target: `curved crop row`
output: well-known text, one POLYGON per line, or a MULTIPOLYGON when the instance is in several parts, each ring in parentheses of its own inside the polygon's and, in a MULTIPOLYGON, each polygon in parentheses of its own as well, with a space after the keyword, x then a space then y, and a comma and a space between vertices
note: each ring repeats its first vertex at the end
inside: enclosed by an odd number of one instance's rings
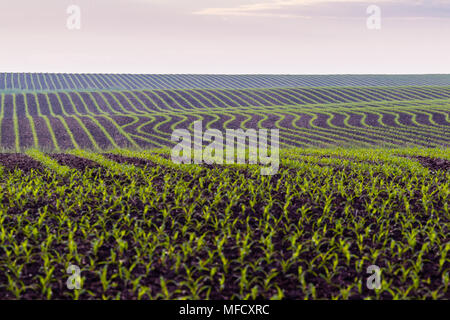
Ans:
POLYGON ((138 90, 83 92, 52 92, 44 93, 30 92, 1 94, 0 128, 1 148, 19 150, 30 147, 58 150, 77 148, 93 149, 155 147, 172 146, 171 135, 176 128, 192 130, 193 121, 202 120, 204 129, 280 129, 281 146, 313 147, 348 146, 448 146, 450 142, 448 137, 450 122, 449 100, 450 90, 446 87, 374 87, 370 88, 294 88, 202 90, 138 90))
POLYGON ((0 90, 37 90, 41 91, 52 90, 97 90, 108 89, 125 90, 148 89, 163 89, 226 88, 232 89, 249 88, 303 87, 339 87, 346 86, 350 87, 379 86, 450 86, 450 75, 410 75, 406 76, 398 75, 300 75, 155 75, 133 74, 59 74, 37 73, 0 73, 0 90))

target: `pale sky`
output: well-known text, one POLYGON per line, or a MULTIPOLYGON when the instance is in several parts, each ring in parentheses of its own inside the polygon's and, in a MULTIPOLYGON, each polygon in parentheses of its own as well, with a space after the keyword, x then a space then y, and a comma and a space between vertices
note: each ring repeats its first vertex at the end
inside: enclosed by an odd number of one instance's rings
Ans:
POLYGON ((378 0, 370 1, 348 0, 38 0, 0 0, 0 72, 148 73, 213 73, 236 74, 246 73, 297 74, 402 73, 450 73, 450 0, 378 0), (377 5, 381 10, 381 30, 368 30, 366 23, 369 14, 365 11, 371 5, 377 5), (77 5, 81 11, 81 30, 67 29, 67 7, 77 5))

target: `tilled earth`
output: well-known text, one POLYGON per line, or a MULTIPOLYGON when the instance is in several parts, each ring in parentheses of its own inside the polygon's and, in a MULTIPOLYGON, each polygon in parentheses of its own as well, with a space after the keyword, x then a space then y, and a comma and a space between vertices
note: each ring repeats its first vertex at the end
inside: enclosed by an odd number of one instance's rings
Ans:
POLYGON ((25 173, 29 173, 33 170, 39 170, 43 172, 44 168, 41 163, 23 154, 15 153, 17 154, 0 154, 0 164, 4 167, 11 171, 13 171, 17 169, 22 171, 25 173))
POLYGON ((77 169, 82 171, 88 169, 92 169, 101 168, 101 166, 95 162, 91 160, 78 157, 73 155, 67 154, 50 154, 50 156, 54 159, 61 165, 66 166, 77 169))
POLYGON ((149 160, 136 158, 123 156, 114 154, 109 154, 107 153, 102 155, 106 157, 109 159, 122 164, 129 164, 141 167, 150 166, 154 166, 155 164, 149 160))
POLYGON ((445 159, 432 158, 428 157, 418 156, 416 157, 422 165, 435 171, 438 170, 450 171, 450 161, 445 159))

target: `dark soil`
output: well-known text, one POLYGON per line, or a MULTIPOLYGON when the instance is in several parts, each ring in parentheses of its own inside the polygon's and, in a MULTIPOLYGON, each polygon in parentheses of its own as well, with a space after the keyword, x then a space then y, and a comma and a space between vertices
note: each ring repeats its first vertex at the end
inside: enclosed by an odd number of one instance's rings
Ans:
POLYGON ((32 169, 35 170, 44 171, 44 167, 37 161, 28 156, 21 154, 13 153, 15 154, 0 154, 0 164, 10 171, 13 171, 17 169, 21 170, 26 173, 30 173, 32 169))
POLYGON ((420 156, 416 156, 418 157, 413 157, 413 158, 418 160, 421 164, 423 166, 431 169, 435 171, 439 170, 448 171, 450 170, 450 161, 445 159, 435 158, 426 157, 420 156))
POLYGON ((72 144, 71 138, 66 129, 59 118, 55 117, 49 117, 49 120, 55 134, 58 144, 59 147, 63 150, 64 150, 76 147, 72 144))
POLYGON ((49 156, 56 160, 60 165, 62 165, 77 169, 78 170, 84 170, 88 169, 103 168, 99 164, 93 161, 68 154, 49 154, 49 156))
POLYGON ((137 158, 129 157, 113 154, 101 154, 105 157, 111 160, 121 164, 129 164, 141 167, 150 166, 154 166, 155 164, 149 160, 137 158))

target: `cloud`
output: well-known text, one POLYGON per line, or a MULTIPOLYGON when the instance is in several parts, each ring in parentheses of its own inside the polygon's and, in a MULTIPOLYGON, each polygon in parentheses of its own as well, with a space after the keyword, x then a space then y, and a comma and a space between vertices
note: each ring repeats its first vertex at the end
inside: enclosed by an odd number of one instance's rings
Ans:
POLYGON ((342 18, 362 18, 361 10, 369 5, 374 4, 379 5, 386 14, 384 17, 409 19, 437 17, 440 18, 450 18, 450 0, 347 0, 257 0, 257 2, 249 3, 241 3, 237 5, 228 7, 208 7, 192 12, 196 15, 223 16, 243 16, 288 18, 292 17, 301 18, 323 17, 342 18))
POLYGON ((280 13, 279 11, 286 9, 291 9, 292 7, 305 6, 310 6, 326 2, 334 2, 341 3, 358 2, 362 0, 286 0, 267 0, 254 3, 237 5, 233 7, 226 7, 206 8, 193 12, 194 14, 203 15, 237 16, 266 16, 289 17, 298 17, 298 14, 280 13))

